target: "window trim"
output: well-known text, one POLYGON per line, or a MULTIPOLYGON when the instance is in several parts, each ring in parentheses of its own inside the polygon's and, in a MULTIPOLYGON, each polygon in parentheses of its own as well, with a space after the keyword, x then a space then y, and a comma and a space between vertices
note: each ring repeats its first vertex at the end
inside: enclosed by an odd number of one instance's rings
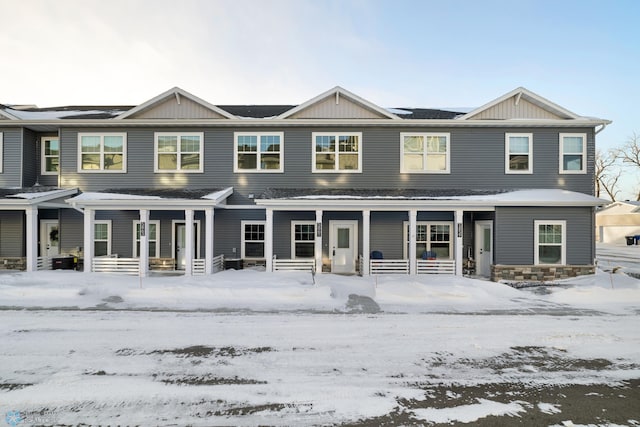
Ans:
POLYGON ((94 230, 93 253, 94 257, 98 257, 96 255, 95 246, 96 242, 104 242, 104 240, 97 240, 95 236, 95 225, 100 224, 107 224, 107 254, 99 256, 112 256, 112 220, 96 220, 93 222, 94 230))
MULTIPOLYGON (((549 266, 562 266, 566 265, 566 248, 567 220, 534 220, 534 265, 549 266), (545 264, 540 262, 539 257, 539 248, 540 244, 539 237, 539 225, 562 225, 562 242, 559 246, 561 246, 561 258, 560 263, 550 264, 545 264)), ((554 246, 558 246, 557 244, 551 244, 554 246)), ((545 243, 546 246, 550 244, 545 243)))
POLYGON ((295 252, 296 247, 294 246, 299 242, 303 243, 308 243, 313 242, 314 246, 314 253, 315 251, 315 244, 317 236, 316 233, 316 225, 315 221, 306 220, 295 220, 291 222, 291 259, 315 259, 315 252, 313 257, 296 257, 295 252), (295 225, 309 225, 313 227, 313 233, 314 239, 310 241, 297 241, 295 238, 295 225))
POLYGON ((533 133, 505 133, 505 174, 533 174, 533 133), (529 142, 528 145, 528 169, 524 170, 510 170, 510 161, 509 157, 510 153, 510 137, 527 137, 529 142))
POLYGON ((3 132, 0 132, 0 173, 4 173, 4 168, 3 170, 4 163, 3 158, 4 160, 4 149, 3 132))
POLYGON ((450 133, 446 132, 400 132, 400 173, 415 174, 450 174, 450 133), (446 137, 445 166, 445 170, 432 170, 426 169, 428 156, 428 153, 426 149, 426 144, 424 145, 422 154, 423 158, 423 168, 420 170, 408 170, 405 166, 405 153, 404 138, 407 136, 421 136, 425 138, 432 137, 446 137))
MULTIPOLYGON (((154 256, 149 252, 149 258, 160 258, 160 220, 149 220, 147 224, 156 224, 156 237, 155 241, 156 245, 156 250, 154 256)), ((137 234, 137 227, 140 223, 140 220, 133 220, 133 246, 132 253, 134 258, 139 258, 139 254, 137 248, 139 240, 137 234)), ((151 241, 149 239, 149 244, 151 241)))
MULTIPOLYGON (((345 132, 338 131, 334 132, 312 132, 311 144, 312 146, 312 156, 311 160, 312 166, 312 173, 362 173, 363 155, 363 133, 361 132, 343 131, 345 132), (339 144, 338 142, 339 136, 358 136, 358 169, 347 169, 343 170, 339 169, 339 144), (334 169, 316 169, 316 136, 332 136, 336 137, 336 145, 335 150, 333 153, 336 157, 334 169)), ((331 154, 328 151, 327 154, 331 154)))
POLYGON ((40 138, 41 152, 41 175, 59 175, 60 171, 60 140, 59 136, 44 136, 40 138), (45 142, 49 140, 53 140, 54 139, 58 141, 58 155, 56 156, 46 155, 45 142), (46 171, 46 164, 47 166, 46 159, 48 158, 52 158, 57 156, 58 160, 58 171, 46 171))
POLYGON ((87 173, 91 174, 94 173, 127 173, 127 132, 79 132, 77 135, 77 173, 87 173), (122 155, 123 157, 121 170, 113 169, 104 170, 104 136, 121 136, 123 140, 122 155), (100 155, 101 169, 82 169, 82 136, 96 136, 100 137, 100 155))
POLYGON ((234 155, 233 159, 234 163, 233 168, 234 173, 284 173, 284 132, 234 132, 234 155), (238 154, 240 153, 238 150, 238 136, 254 136, 258 137, 256 156, 259 157, 263 154, 268 154, 273 152, 261 152, 260 136, 279 136, 280 140, 279 161, 280 167, 277 169, 261 169, 259 160, 256 163, 256 169, 242 169, 238 167, 238 154))
POLYGON ((154 132, 154 173, 204 173, 204 132, 154 132), (200 136, 199 153, 199 165, 198 169, 181 169, 179 164, 181 152, 180 147, 180 136, 200 136), (177 155, 176 169, 159 169, 158 160, 158 138, 160 136, 176 136, 178 140, 176 153, 177 155))
POLYGON ((246 242, 262 242, 266 249, 266 240, 245 240, 245 225, 263 225, 265 228, 265 234, 266 232, 266 221, 256 220, 241 220, 241 258, 249 260, 261 260, 265 259, 264 254, 264 248, 263 250, 263 257, 245 257, 245 246, 246 242))
MULTIPOLYGON (((450 234, 449 247, 449 252, 450 256, 446 259, 452 260, 455 259, 454 247, 454 243, 455 239, 453 235, 454 225, 454 221, 416 221, 416 226, 420 225, 424 225, 428 227, 432 225, 448 225, 450 228, 449 236, 450 234)), ((409 254, 408 252, 410 240, 408 234, 409 221, 403 221, 403 259, 408 259, 409 254)), ((417 259, 421 259, 421 254, 416 253, 417 259)), ((428 243, 431 244, 431 240, 427 240, 428 243)), ((416 239, 416 243, 418 242, 416 239)), ((427 250, 431 250, 430 248, 427 250)))
MULTIPOLYGON (((587 163, 587 133, 559 133, 559 174, 587 174, 586 162, 587 163), (582 170, 565 170, 563 166, 564 166, 564 137, 582 137, 583 143, 581 155, 582 155, 582 170)), ((570 154, 579 154, 577 153, 567 153, 570 154)))

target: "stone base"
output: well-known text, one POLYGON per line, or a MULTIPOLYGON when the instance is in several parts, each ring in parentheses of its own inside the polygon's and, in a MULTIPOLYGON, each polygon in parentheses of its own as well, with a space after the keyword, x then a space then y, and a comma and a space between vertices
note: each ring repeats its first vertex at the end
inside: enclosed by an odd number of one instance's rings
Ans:
POLYGON ((26 270, 26 258, 22 257, 2 257, 0 260, 0 270, 26 270))
POLYGON ((578 266, 574 265, 552 266, 535 266, 513 265, 491 265, 491 280, 497 282, 502 280, 515 281, 527 281, 544 282, 592 274, 595 274, 595 266, 591 265, 586 265, 578 266))

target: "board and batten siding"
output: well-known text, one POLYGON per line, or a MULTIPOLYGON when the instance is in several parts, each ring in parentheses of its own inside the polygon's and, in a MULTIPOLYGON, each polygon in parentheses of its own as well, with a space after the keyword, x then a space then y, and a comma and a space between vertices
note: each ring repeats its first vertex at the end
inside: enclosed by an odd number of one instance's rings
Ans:
POLYGON ((592 265, 595 257, 594 228, 594 209, 589 207, 497 207, 495 213, 494 234, 495 264, 510 265, 534 265, 535 239, 534 220, 565 220, 567 228, 566 233, 567 242, 566 251, 566 261, 568 265, 592 265))
POLYGON ((22 149, 22 140, 23 134, 22 129, 7 128, 0 130, 2 134, 2 170, 0 174, 0 187, 23 187, 22 166, 23 162, 22 149))

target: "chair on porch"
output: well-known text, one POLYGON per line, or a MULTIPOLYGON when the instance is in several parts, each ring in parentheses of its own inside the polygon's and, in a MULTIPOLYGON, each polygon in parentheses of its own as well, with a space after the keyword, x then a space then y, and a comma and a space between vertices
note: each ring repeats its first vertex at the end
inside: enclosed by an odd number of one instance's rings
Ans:
POLYGON ((424 251, 421 256, 422 260, 435 260, 437 256, 435 252, 436 251, 424 251))
POLYGON ((383 259, 383 254, 381 251, 375 250, 373 251, 372 251, 370 255, 370 259, 383 259))

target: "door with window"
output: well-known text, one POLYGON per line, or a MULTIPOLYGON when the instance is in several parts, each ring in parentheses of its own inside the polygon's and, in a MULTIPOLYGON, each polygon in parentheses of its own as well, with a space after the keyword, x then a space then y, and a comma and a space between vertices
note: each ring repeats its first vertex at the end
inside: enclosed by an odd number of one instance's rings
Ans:
POLYGON ((490 277, 491 272, 490 270, 493 260, 493 221, 475 221, 475 247, 476 269, 476 275, 484 277, 490 277))
POLYGON ((356 273, 357 243, 357 239, 358 221, 330 221, 330 243, 331 269, 332 273, 352 274, 356 273))
POLYGON ((42 220, 40 223, 40 255, 46 257, 51 257, 59 255, 59 227, 58 220, 42 220))
MULTIPOLYGON (((174 242, 174 255, 176 262, 176 268, 179 270, 186 270, 186 226, 184 222, 182 223, 175 223, 174 242)), ((198 225, 195 221, 193 225, 194 229, 194 241, 193 258, 197 259, 199 255, 199 246, 198 225)))

